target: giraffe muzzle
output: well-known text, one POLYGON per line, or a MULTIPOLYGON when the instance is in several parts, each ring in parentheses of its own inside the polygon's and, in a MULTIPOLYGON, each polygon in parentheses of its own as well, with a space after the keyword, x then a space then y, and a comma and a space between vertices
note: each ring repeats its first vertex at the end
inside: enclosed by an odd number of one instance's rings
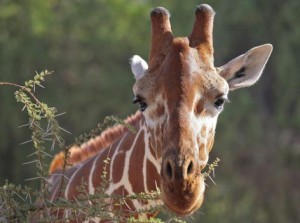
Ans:
POLYGON ((186 215, 190 214, 199 208, 202 204, 205 187, 204 181, 202 175, 200 174, 201 168, 198 160, 194 158, 196 156, 188 155, 174 154, 174 152, 168 151, 163 157, 161 173, 161 184, 162 198, 165 204, 170 210, 174 212, 178 215, 186 215))

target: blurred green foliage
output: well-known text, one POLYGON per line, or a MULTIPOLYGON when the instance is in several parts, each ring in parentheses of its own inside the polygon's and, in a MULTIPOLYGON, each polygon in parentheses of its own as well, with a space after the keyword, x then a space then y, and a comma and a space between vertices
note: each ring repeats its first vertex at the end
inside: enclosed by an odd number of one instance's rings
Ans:
MULTIPOLYGON (((226 1, 208 0, 216 11, 214 34, 215 52, 215 63, 218 67, 254 46, 268 42, 273 44, 274 50, 263 76, 257 85, 251 88, 232 92, 230 96, 231 102, 220 117, 217 129, 216 140, 211 160, 216 156, 222 158, 216 173, 216 186, 211 185, 207 189, 205 202, 202 208, 193 218, 193 222, 286 222, 300 222, 300 102, 299 97, 300 81, 298 61, 300 57, 300 2, 296 0, 281 1, 277 0, 230 0, 226 1)), ((60 118, 60 124, 74 134, 65 137, 68 145, 78 135, 96 126, 106 115, 117 114, 121 117, 125 117, 135 111, 135 106, 131 104, 133 78, 129 68, 128 60, 132 54, 139 54, 147 59, 149 48, 150 26, 149 12, 151 8, 161 5, 169 9, 172 15, 171 20, 174 34, 178 36, 187 36, 191 31, 194 19, 193 10, 200 1, 116 0, 67 1, 50 0, 46 1, 34 0, 0 0, 0 81, 22 83, 38 71, 46 69, 56 71, 48 81, 45 89, 37 92, 46 103, 68 113, 60 118)), ((32 152, 31 145, 18 145, 30 138, 29 131, 17 127, 28 122, 26 115, 22 114, 20 105, 15 102, 13 89, 6 87, 0 87, 0 183, 4 185, 5 179, 18 184, 24 184, 24 179, 32 177, 35 173, 35 166, 20 166, 28 160, 27 155, 32 152)))

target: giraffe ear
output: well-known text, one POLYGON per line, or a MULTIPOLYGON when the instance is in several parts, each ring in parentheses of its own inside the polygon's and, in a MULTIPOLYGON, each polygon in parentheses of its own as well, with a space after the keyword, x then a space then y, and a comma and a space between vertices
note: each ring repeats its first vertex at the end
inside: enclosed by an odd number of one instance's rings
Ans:
POLYGON ((135 55, 130 59, 131 68, 132 72, 134 75, 136 80, 138 80, 145 75, 146 71, 148 70, 148 66, 147 62, 140 57, 141 56, 135 55))
POLYGON ((228 82, 230 90, 232 90, 253 85, 260 77, 267 62, 269 58, 273 48, 271 44, 263 44, 265 45, 258 46, 251 49, 245 53, 232 60, 223 66, 218 69, 220 75, 228 82))

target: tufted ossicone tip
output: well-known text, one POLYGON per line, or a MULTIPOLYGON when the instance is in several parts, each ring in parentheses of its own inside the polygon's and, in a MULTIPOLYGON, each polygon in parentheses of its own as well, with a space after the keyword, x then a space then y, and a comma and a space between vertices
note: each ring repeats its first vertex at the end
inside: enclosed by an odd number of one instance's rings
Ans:
POLYGON ((150 17, 155 16, 159 16, 163 15, 161 16, 166 16, 170 17, 170 14, 168 10, 163 7, 157 7, 153 9, 152 10, 150 14, 152 16, 150 17))
POLYGON ((207 14, 214 15, 215 13, 215 12, 211 6, 207 4, 200 4, 202 5, 198 5, 195 11, 195 13, 196 15, 200 13, 203 14, 207 14))
POLYGON ((150 14, 152 26, 152 31, 154 31, 157 36, 157 34, 159 35, 165 32, 171 31, 171 27, 169 19, 170 18, 170 14, 168 10, 162 7, 157 7, 152 10, 150 14))

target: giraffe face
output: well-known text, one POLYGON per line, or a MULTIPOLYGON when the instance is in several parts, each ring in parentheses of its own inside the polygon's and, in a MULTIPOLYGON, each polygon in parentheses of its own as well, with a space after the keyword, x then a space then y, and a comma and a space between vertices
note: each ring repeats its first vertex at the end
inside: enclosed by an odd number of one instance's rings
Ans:
POLYGON ((170 24, 168 11, 162 8, 156 8, 151 13, 152 33, 149 65, 139 57, 133 57, 131 66, 136 78, 136 82, 133 88, 136 98, 134 102, 138 102, 145 118, 146 127, 153 136, 149 138, 153 142, 149 142, 160 155, 159 160, 161 165, 160 178, 160 187, 163 201, 169 209, 179 215, 188 215, 198 209, 203 202, 205 187, 204 179, 201 172, 207 163, 209 155, 213 145, 216 125, 218 116, 222 110, 227 98, 228 91, 254 84, 259 78, 272 51, 272 45, 268 44, 253 48, 244 54, 239 56, 220 68, 215 68, 213 62, 212 31, 214 12, 210 6, 204 4, 197 7, 195 14, 195 23, 191 35, 187 38, 177 38, 173 37, 170 24))
POLYGON ((212 147, 214 139, 214 135, 217 118, 223 107, 223 102, 227 97, 229 89, 227 82, 218 74, 215 68, 202 61, 198 51, 189 46, 189 40, 186 38, 175 38, 172 43, 167 54, 160 67, 153 71, 148 71, 142 78, 138 79, 133 88, 135 96, 139 99, 148 129, 154 134, 155 145, 161 146, 155 149, 161 151, 162 156, 161 177, 160 181, 161 185, 162 197, 166 205, 172 210, 178 214, 184 215, 193 212, 201 205, 205 186, 201 171, 207 163, 208 159, 208 155, 212 147))

